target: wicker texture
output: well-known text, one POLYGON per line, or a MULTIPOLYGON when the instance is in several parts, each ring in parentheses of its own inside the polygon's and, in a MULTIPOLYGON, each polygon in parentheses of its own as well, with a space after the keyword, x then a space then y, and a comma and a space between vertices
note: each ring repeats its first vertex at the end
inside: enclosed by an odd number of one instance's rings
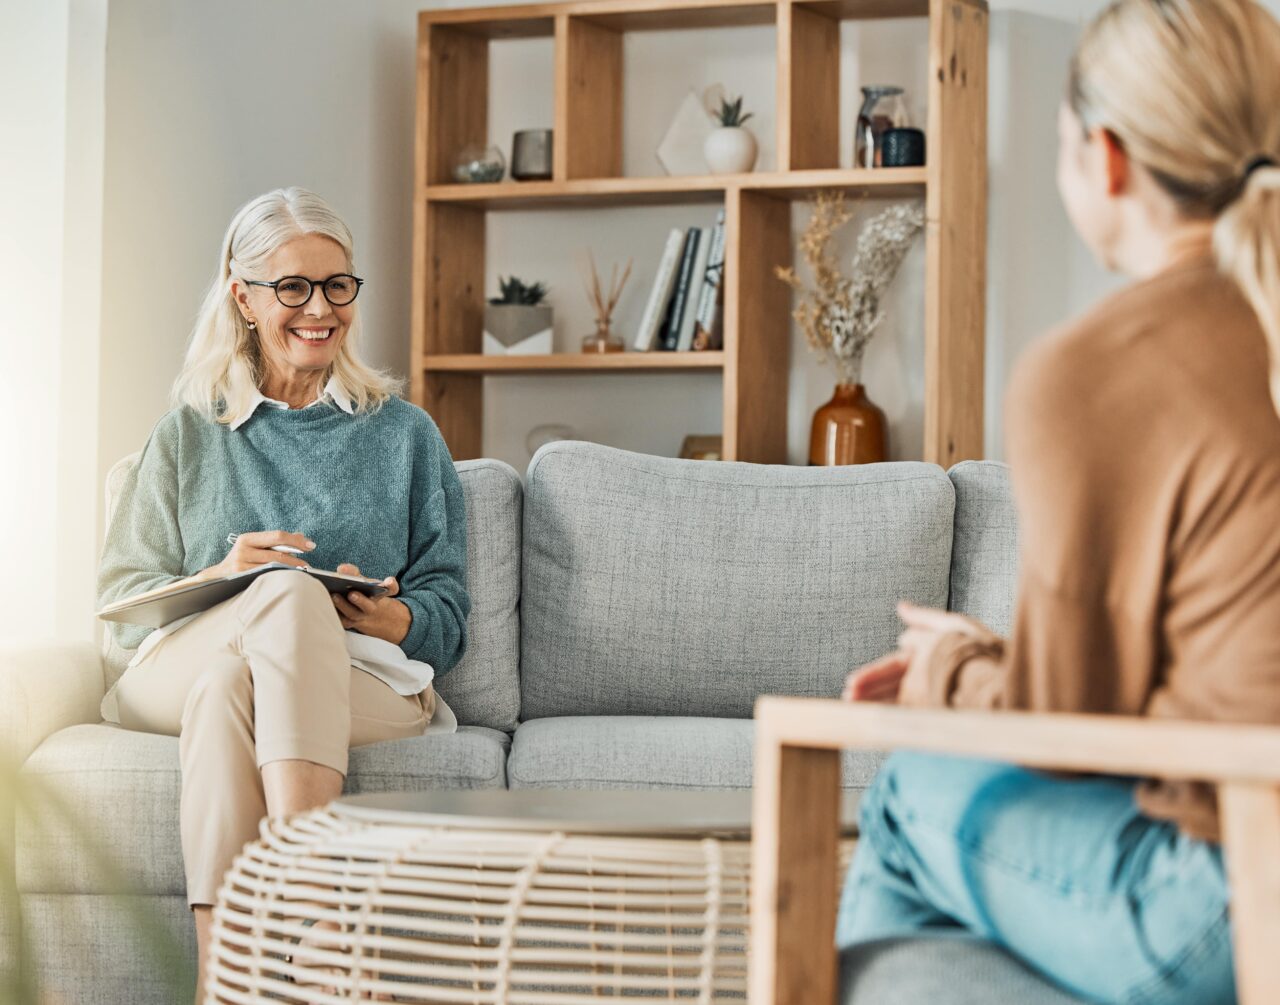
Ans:
POLYGON ((337 806, 287 821, 264 821, 260 840, 246 847, 224 883, 215 912, 215 938, 207 989, 212 1001, 231 1003, 270 1000, 290 1002, 381 1001, 547 1005, 638 998, 708 1002, 745 999, 749 842, 740 839, 615 837, 405 823, 405 815, 352 819, 337 806))

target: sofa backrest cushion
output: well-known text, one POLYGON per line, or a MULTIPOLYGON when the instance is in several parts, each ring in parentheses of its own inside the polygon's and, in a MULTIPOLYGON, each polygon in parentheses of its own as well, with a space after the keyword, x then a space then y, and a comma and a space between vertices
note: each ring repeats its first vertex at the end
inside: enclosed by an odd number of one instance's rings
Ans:
MULTIPOLYGON (((463 660, 435 684, 462 724, 514 731, 519 713, 519 601, 523 489, 519 474, 507 464, 494 460, 476 460, 455 463, 466 501, 468 524, 468 588, 473 606, 468 620, 468 646, 463 660)), ((108 524, 125 477, 141 455, 133 454, 116 463, 107 475, 105 516, 108 524)), ((104 660, 108 688, 123 672, 133 653, 118 648, 109 632, 104 632, 104 660)))
POLYGON ((1017 577, 1017 524, 1007 465, 989 461, 970 461, 957 464, 948 473, 955 488, 956 502, 949 609, 971 615, 1001 635, 1008 635, 1012 629, 1017 577))
POLYGON ((472 606, 468 621, 468 647, 462 661, 434 684, 440 694, 455 711, 460 723, 514 732, 519 716, 520 577, 521 573, 523 487, 519 474, 511 466, 493 459, 455 462, 465 496, 468 521, 468 561, 467 584, 472 606))
POLYGON ((948 589, 954 497, 952 484, 938 467, 914 462, 839 468, 807 468, 673 460, 582 443, 555 443, 535 454, 526 479, 521 665, 522 719, 562 715, 698 715, 750 718, 757 695, 835 696, 848 671, 891 650, 902 627, 893 608, 900 598, 943 607, 948 589))

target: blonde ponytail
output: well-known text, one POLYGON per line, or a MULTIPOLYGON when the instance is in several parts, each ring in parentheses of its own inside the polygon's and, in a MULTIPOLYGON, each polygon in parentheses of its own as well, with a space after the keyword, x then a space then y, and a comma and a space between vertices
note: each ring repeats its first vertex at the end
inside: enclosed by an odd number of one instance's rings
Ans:
POLYGON ((1269 344, 1271 397, 1280 413, 1280 166, 1280 23, 1254 0, 1117 0, 1088 26, 1073 59, 1069 97, 1074 112, 1087 128, 1102 127, 1116 136, 1134 160, 1144 166, 1189 218, 1214 219, 1214 252, 1221 269, 1236 281, 1256 312, 1269 344))
POLYGON ((1213 238, 1215 254, 1223 271, 1235 280, 1256 312, 1267 339, 1270 353, 1270 388, 1273 402, 1280 412, 1280 167, 1269 164, 1254 169, 1247 179, 1242 194, 1220 215, 1215 224, 1213 238))

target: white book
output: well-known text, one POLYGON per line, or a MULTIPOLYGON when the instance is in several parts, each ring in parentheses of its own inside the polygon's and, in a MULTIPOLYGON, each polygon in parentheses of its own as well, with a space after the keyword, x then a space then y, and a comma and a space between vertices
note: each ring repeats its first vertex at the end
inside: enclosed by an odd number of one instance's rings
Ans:
POLYGON ((705 273, 706 279, 697 307, 695 333, 699 328, 709 333, 713 323, 718 289, 722 279, 725 257, 725 227, 723 211, 720 211, 713 233, 711 250, 707 263, 705 273))
POLYGON ((673 228, 667 238, 647 304, 643 313, 634 344, 635 351, 648 351, 652 348, 655 337, 665 315, 676 277, 676 273, 683 246, 685 234, 683 228, 673 228))
POLYGON ((690 287, 679 324, 676 351, 686 351, 691 349, 697 310, 705 280, 706 268, 711 249, 712 228, 700 228, 700 238, 694 254, 693 269, 691 274, 690 287))

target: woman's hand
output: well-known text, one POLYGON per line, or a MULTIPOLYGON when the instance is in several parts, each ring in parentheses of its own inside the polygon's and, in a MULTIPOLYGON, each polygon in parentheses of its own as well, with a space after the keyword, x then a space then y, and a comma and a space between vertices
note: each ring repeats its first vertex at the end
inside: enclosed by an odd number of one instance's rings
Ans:
MULTIPOLYGON (((387 577, 380 582, 391 592, 378 598, 371 598, 357 591, 350 591, 345 595, 337 593, 331 594, 343 628, 398 644, 405 638, 412 623, 412 613, 404 603, 393 599, 399 592, 398 581, 393 577, 387 577)), ((345 563, 339 565, 336 572, 361 577, 361 571, 353 564, 345 563)))
POLYGON ((286 545, 304 551, 311 551, 317 546, 302 534, 279 531, 263 531, 240 534, 235 540, 230 551, 222 561, 189 577, 193 581, 213 579, 232 574, 247 571, 258 566, 274 562, 303 567, 308 564, 305 560, 288 553, 270 550, 275 545, 286 545))
POLYGON ((902 684, 909 667, 910 660, 908 655, 899 651, 895 651, 850 673, 846 680, 842 694, 842 701, 867 701, 887 703, 898 702, 902 684))
POLYGON ((928 669, 934 651, 943 635, 958 633, 977 636, 988 636, 988 630, 977 621, 961 614, 922 607, 904 601, 898 604, 897 611, 906 627, 899 637, 897 649, 888 655, 851 673, 846 680, 842 695, 845 701, 874 701, 916 706, 928 706, 928 669))

